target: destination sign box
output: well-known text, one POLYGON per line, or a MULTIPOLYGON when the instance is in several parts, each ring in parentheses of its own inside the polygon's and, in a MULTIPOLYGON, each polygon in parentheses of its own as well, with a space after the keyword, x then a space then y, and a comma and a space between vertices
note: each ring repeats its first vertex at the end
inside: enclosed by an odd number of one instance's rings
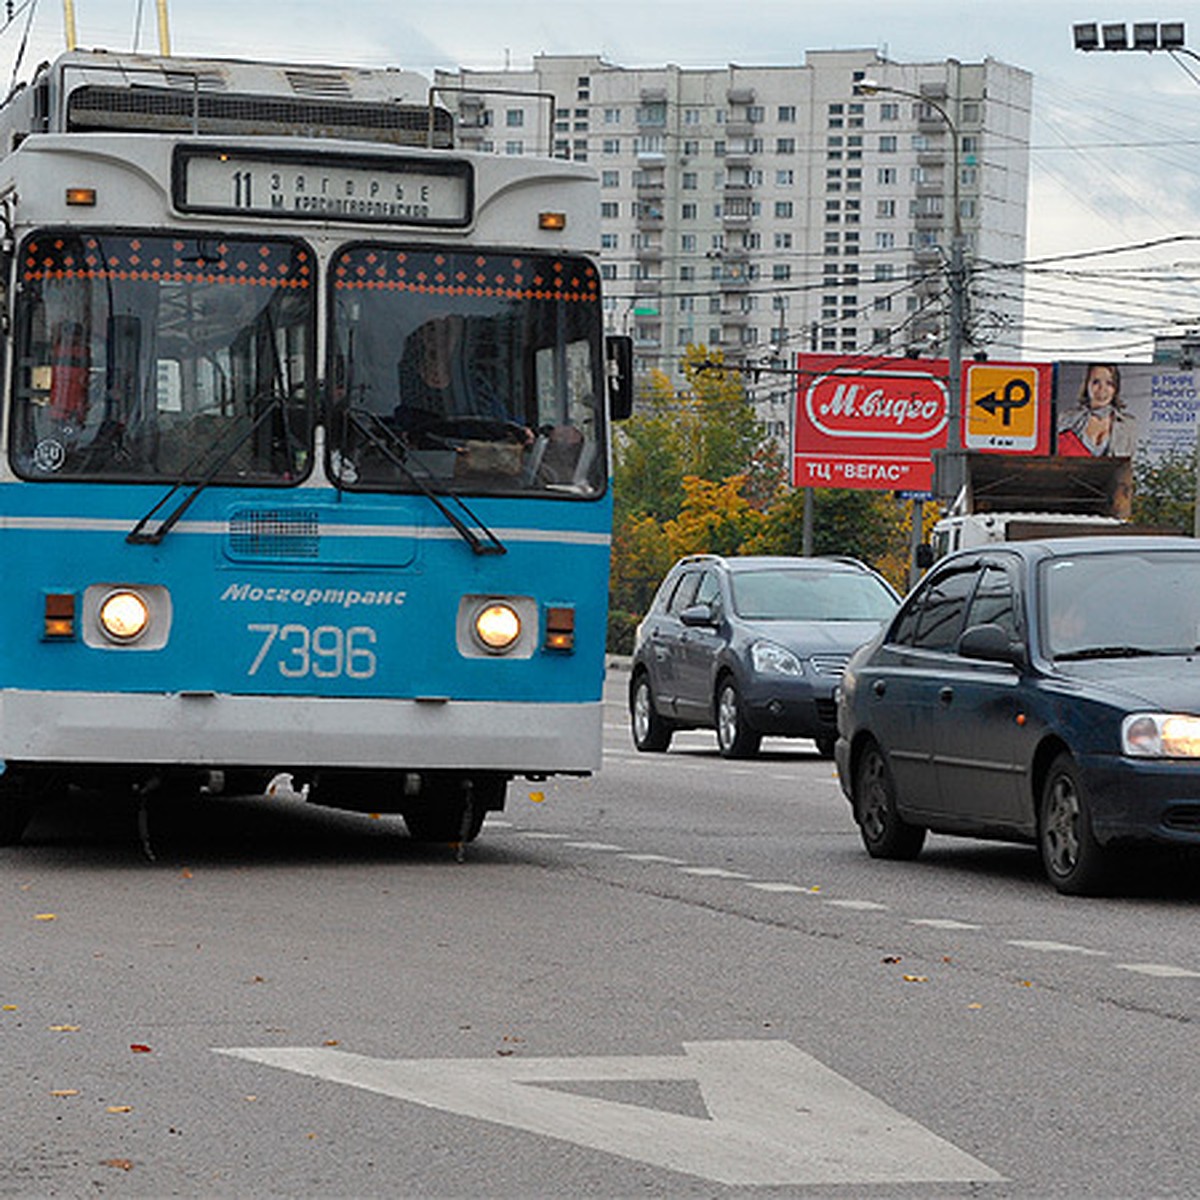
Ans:
POLYGON ((461 227, 471 222, 472 178, 470 165, 460 161, 436 162, 425 159, 274 152, 267 155, 242 150, 183 147, 177 149, 174 176, 174 202, 181 211, 356 223, 461 227))

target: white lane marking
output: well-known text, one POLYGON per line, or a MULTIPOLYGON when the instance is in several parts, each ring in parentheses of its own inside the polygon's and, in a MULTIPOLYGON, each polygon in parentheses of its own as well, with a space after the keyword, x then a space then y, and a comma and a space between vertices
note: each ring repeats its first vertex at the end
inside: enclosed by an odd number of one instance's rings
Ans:
POLYGON ((562 844, 567 847, 586 850, 610 852, 620 852, 624 847, 602 842, 576 841, 567 841, 562 844))
POLYGON ((654 863, 672 865, 683 865, 685 860, 658 854, 648 853, 623 853, 621 857, 633 862, 654 863))
POLYGON ((325 1048, 269 1048, 219 1049, 218 1053, 558 1139, 730 1186, 801 1186, 1004 1181, 1001 1175, 785 1041, 685 1042, 683 1056, 386 1060, 325 1048), (694 1081, 710 1115, 708 1119, 563 1091, 561 1085, 611 1081, 622 1084, 664 1080, 694 1081))
POLYGON ((746 874, 732 871, 723 868, 698 866, 694 867, 685 866, 680 868, 680 873, 704 877, 744 880, 749 878, 746 874))
POLYGON ((536 831, 517 831, 519 836, 535 840, 565 840, 569 835, 560 833, 556 833, 536 831))
POLYGON ((1167 964, 1143 963, 1120 963, 1115 965, 1117 969, 1160 978, 1200 978, 1200 971, 1193 970, 1177 967, 1167 964))
POLYGON ((1013 939, 1015 940, 1006 940, 1006 944, 1020 948, 1051 953, 1066 953, 1097 957, 1108 957, 1108 952, 1083 947, 1054 941, 1013 939))
POLYGON ((889 907, 885 904, 863 900, 843 899, 829 899, 825 902, 832 906, 861 911, 884 911, 889 907))
POLYGON ((922 919, 909 919, 909 924, 943 930, 977 930, 983 927, 979 925, 946 918, 926 918, 922 919))
POLYGON ((747 883, 748 887, 771 893, 794 893, 815 894, 811 888, 784 882, 758 882, 752 881, 747 883))

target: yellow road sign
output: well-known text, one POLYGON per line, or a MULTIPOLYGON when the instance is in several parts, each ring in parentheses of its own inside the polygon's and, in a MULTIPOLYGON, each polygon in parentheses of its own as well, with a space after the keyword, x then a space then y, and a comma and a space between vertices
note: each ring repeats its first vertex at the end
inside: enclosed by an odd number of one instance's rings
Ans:
POLYGON ((1039 374, 1037 366, 973 363, 967 367, 965 385, 966 399, 965 444, 968 449, 1037 450, 1040 405, 1050 399, 1039 396, 1039 374))

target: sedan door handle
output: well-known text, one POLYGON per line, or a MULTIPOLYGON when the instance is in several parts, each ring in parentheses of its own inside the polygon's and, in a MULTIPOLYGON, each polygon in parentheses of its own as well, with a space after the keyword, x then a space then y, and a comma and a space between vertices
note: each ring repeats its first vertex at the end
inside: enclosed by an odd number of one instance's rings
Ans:
POLYGON ((954 694, 952 687, 947 686, 942 688, 939 692, 939 698, 942 704, 948 705, 952 702, 954 694))
POLYGON ((873 692, 878 697, 883 697, 885 694, 887 689, 887 685, 885 681, 881 679, 876 679, 873 684, 873 692))

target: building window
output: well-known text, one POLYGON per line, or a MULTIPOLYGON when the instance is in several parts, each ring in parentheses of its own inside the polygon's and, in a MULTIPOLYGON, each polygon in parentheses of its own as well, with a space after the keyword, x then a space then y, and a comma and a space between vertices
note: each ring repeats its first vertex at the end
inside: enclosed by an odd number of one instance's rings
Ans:
POLYGON ((891 231, 876 231, 875 236, 875 248, 878 250, 889 250, 895 248, 895 234, 891 231))
POLYGON ((695 202, 681 204, 681 220, 693 220, 697 219, 698 207, 695 202))
POLYGON ((603 120, 604 124, 609 125, 619 124, 621 120, 621 109, 609 107, 603 110, 603 120))
POLYGON ((789 232, 776 232, 774 235, 774 249, 781 250, 791 249, 793 245, 793 235, 789 232))
POLYGON ((604 188, 616 188, 620 186, 620 172, 617 170, 605 170, 601 172, 601 186, 604 188))
POLYGON ((791 265, 777 263, 772 266, 772 280, 778 282, 785 282, 790 280, 791 276, 791 265))
POLYGON ((794 212, 794 206, 792 201, 776 201, 774 205, 774 214, 776 218, 783 219, 789 219, 793 218, 794 212))
POLYGON ((600 208, 600 214, 603 219, 616 219, 619 215, 619 204, 616 202, 606 201, 601 203, 600 208))
POLYGON ((751 123, 762 123, 765 118, 765 109, 761 106, 755 105, 747 106, 746 113, 747 121, 751 123))
POLYGON ((886 219, 891 219, 896 217, 896 203, 895 199, 878 199, 876 206, 876 214, 877 218, 886 219))
POLYGON ((615 156, 620 154, 620 139, 616 138, 606 138, 602 140, 602 153, 606 156, 615 156))
POLYGON ((689 108, 683 110, 683 124, 686 126, 695 126, 701 124, 701 110, 694 108, 689 108))
POLYGON ((602 280, 617 280, 617 269, 616 264, 608 263, 602 263, 600 266, 600 275, 602 280))
POLYGON ((890 263, 876 263, 874 269, 874 280, 881 282, 890 281, 894 279, 894 265, 890 263))
POLYGON ((697 190, 698 186, 698 174, 695 172, 684 172, 681 179, 681 186, 682 190, 697 190))
POLYGON ((688 233, 681 235, 680 247, 683 252, 688 253, 695 253, 697 250, 697 235, 688 233))
POLYGON ((964 154, 974 154, 978 153, 979 145, 979 138, 974 135, 964 135, 961 140, 961 149, 964 154))
POLYGON ((523 127, 525 115, 524 110, 520 109, 508 109, 506 112, 506 126, 510 128, 516 128, 523 127))
POLYGON ((601 233, 601 250, 614 250, 618 249, 619 243, 619 235, 615 233, 601 233))
POLYGON ((877 183, 884 186, 895 185, 897 182, 897 169, 894 167, 881 167, 877 169, 877 183))
POLYGON ((777 154, 791 155, 795 153, 796 145, 795 137, 781 137, 776 139, 775 150, 777 154))
POLYGON ((797 110, 795 105, 780 105, 777 110, 777 119, 779 123, 794 123, 797 118, 797 110))
POLYGON ((899 103, 890 101, 881 103, 879 107, 879 115, 881 120, 886 121, 894 121, 899 119, 900 111, 899 103))
POLYGON ((505 154, 511 156, 521 156, 524 152, 524 145, 522 140, 510 140, 505 143, 505 154))
POLYGON ((794 169, 778 169, 775 174, 775 184, 779 187, 789 187, 794 185, 794 169))
POLYGON ((700 142, 697 140, 685 140, 683 144, 683 153, 684 157, 691 158, 698 156, 700 152, 700 142))
POLYGON ((879 151, 882 153, 895 153, 897 150, 897 137, 894 135, 881 135, 879 139, 879 151))
POLYGON ((695 279, 695 267, 692 265, 681 265, 679 271, 679 278, 681 282, 693 282, 695 279))

